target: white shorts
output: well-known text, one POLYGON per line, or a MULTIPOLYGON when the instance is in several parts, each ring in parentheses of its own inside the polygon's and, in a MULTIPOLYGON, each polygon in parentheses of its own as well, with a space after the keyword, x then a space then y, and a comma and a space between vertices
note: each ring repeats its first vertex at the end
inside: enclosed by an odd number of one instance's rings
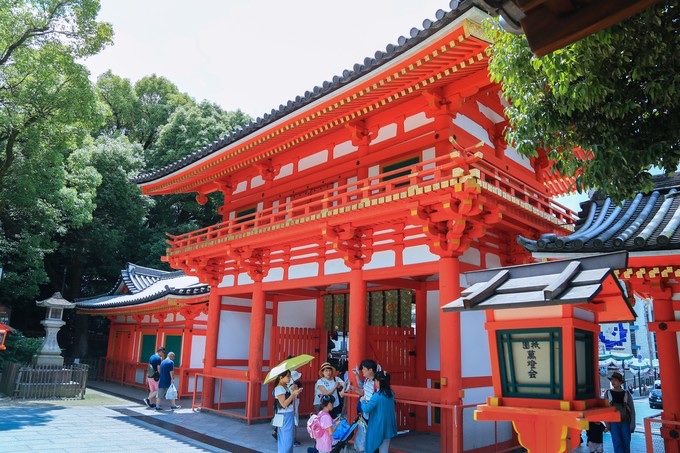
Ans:
POLYGON ((601 453, 604 451, 603 448, 603 443, 599 443, 588 441, 587 445, 588 447, 590 452, 594 452, 601 453))

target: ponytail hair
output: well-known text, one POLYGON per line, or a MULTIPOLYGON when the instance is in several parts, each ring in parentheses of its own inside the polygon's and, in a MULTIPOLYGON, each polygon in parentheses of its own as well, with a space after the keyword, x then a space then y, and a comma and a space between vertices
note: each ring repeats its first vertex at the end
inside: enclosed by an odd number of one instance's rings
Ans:
POLYGON ((375 373, 375 380, 379 382, 380 387, 378 393, 390 398, 394 397, 394 393, 392 389, 390 384, 391 380, 391 375, 385 371, 382 370, 375 373))

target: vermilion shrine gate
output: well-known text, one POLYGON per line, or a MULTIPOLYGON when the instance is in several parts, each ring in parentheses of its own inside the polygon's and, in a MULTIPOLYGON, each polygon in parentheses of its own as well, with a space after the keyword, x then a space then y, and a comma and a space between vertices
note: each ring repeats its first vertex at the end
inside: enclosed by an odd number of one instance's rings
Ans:
MULTIPOLYGON (((481 316, 442 312, 439 308, 460 295, 459 275, 464 271, 526 262, 530 256, 515 244, 515 236, 556 229, 568 235, 575 215, 551 199, 566 190, 570 182, 551 172, 546 158, 524 159, 503 141, 504 103, 499 86, 489 81, 486 50, 488 43, 479 24, 484 17, 476 8, 466 6, 445 14, 440 11, 437 20, 371 58, 247 126, 176 163, 135 180, 147 195, 194 192, 198 203, 205 203, 211 193, 223 194, 222 223, 170 238, 166 261, 211 286, 206 343, 202 406, 243 407, 247 421, 267 417, 269 391, 261 385, 267 368, 289 354, 314 353, 324 362, 332 312, 349 337, 349 366, 373 357, 388 371, 395 370, 401 425, 412 429, 440 431, 442 452, 472 450, 513 441, 509 429, 497 440, 492 427, 471 422, 472 406, 484 400, 492 391, 488 345, 481 316), (407 299, 414 308, 414 322, 373 313, 392 314, 407 299), (410 341, 380 341, 380 335, 406 336, 410 341), (462 418, 469 419, 463 439, 462 418)), ((314 383, 316 370, 303 371, 303 378, 314 383)))

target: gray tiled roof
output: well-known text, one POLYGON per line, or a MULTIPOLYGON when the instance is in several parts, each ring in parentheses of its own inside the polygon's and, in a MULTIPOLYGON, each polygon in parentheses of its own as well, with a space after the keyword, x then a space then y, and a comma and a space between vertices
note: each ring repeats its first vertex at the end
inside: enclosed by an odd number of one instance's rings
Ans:
MULTIPOLYGON (((614 282, 613 270, 625 267, 627 263, 627 252, 618 252, 568 260, 554 261, 469 272, 464 274, 469 287, 462 291, 460 298, 443 306, 443 311, 453 311, 522 308, 531 307, 544 307, 567 304, 582 304, 590 302, 602 291, 605 280, 611 278, 614 282)), ((609 291, 605 296, 609 298, 613 297, 626 308, 620 313, 624 318, 632 320, 636 317, 634 312, 624 297, 625 291, 618 282, 613 287, 618 288, 616 292, 609 291)))
POLYGON ((202 284, 197 277, 187 276, 181 271, 166 271, 149 268, 128 263, 126 268, 121 271, 121 275, 112 289, 106 294, 85 299, 76 299, 76 308, 92 310, 93 309, 105 309, 142 304, 160 299, 169 295, 180 297, 190 297, 196 295, 209 293, 210 289, 209 285, 202 284))
POLYGON ((160 169, 139 175, 131 181, 139 184, 149 182, 170 174, 177 170, 187 166, 249 135, 311 103, 347 85, 380 67, 406 52, 436 33, 475 6, 475 2, 471 0, 452 0, 449 5, 452 11, 446 12, 440 9, 435 14, 435 20, 425 19, 422 24, 423 29, 412 28, 408 37, 400 36, 397 40, 397 44, 388 44, 384 51, 378 49, 373 57, 366 57, 363 61, 337 75, 299 96, 281 105, 241 128, 189 155, 160 169))
POLYGON ((567 236, 558 236, 554 234, 544 234, 536 241, 518 235, 517 242, 529 252, 583 253, 608 252, 621 250, 634 251, 644 251, 680 249, 680 172, 669 176, 654 176, 654 190, 650 193, 638 193, 632 200, 627 200, 620 206, 613 203, 611 199, 596 193, 590 200, 581 204, 580 220, 574 233, 567 236))

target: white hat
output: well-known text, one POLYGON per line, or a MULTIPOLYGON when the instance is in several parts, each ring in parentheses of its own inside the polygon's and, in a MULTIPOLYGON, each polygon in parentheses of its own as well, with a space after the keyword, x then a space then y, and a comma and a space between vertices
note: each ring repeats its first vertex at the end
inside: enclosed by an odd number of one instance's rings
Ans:
POLYGON ((292 381, 296 381, 300 379, 302 377, 301 373, 296 370, 292 370, 291 375, 291 379, 292 381))

